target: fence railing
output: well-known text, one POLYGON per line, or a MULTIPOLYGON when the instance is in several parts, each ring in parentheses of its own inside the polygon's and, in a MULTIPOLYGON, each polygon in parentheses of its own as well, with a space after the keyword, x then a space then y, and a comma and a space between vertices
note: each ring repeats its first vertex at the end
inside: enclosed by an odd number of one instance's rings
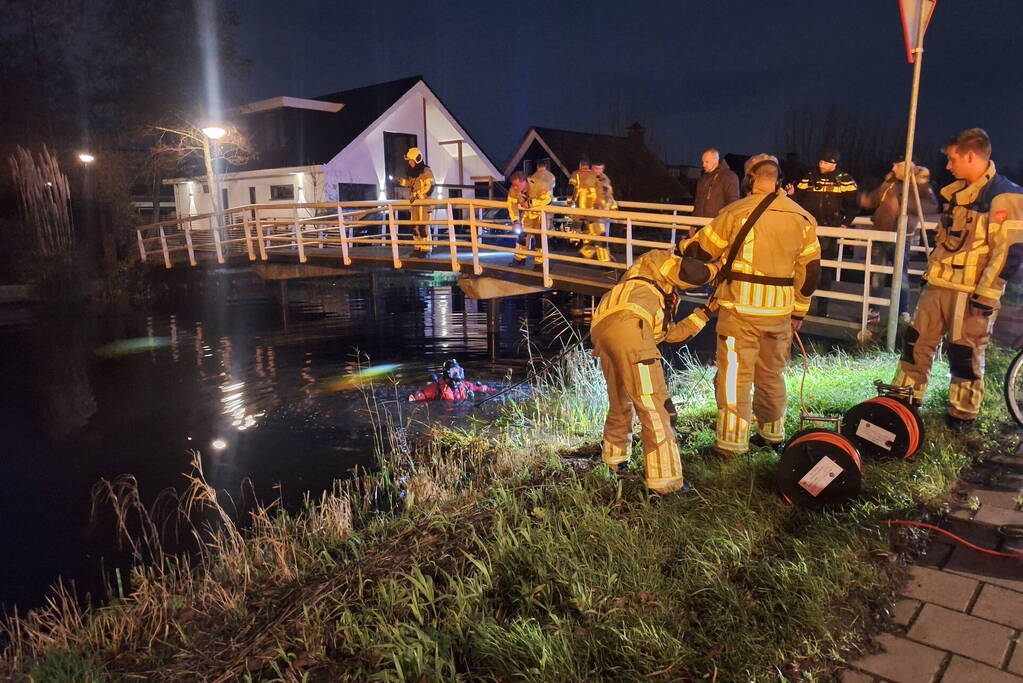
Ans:
MULTIPOLYGON (((255 204, 236 207, 219 213, 186 216, 136 228, 141 260, 160 262, 167 268, 186 263, 195 266, 202 259, 222 263, 235 258, 263 261, 284 256, 305 264, 312 254, 350 266, 354 250, 364 247, 384 247, 394 268, 403 268, 403 248, 417 245, 410 228, 419 223, 410 219, 411 204, 406 200, 255 204)), ((554 204, 529 210, 539 213, 539 229, 523 229, 534 236, 533 250, 524 254, 543 259, 538 270, 519 269, 521 276, 534 277, 547 288, 554 286, 552 266, 557 263, 601 271, 597 279, 608 283, 607 270, 625 271, 642 252, 672 245, 711 220, 687 215, 692 206, 621 201, 619 211, 583 210, 554 204), (601 262, 583 257, 565 243, 582 240, 609 247, 616 261, 601 262), (587 234, 585 224, 602 221, 608 228, 605 235, 587 234)), ((508 220, 505 202, 466 198, 418 200, 414 205, 431 207, 429 242, 455 273, 467 268, 479 276, 496 255, 524 253, 515 243, 521 228, 508 220)), ((838 288, 817 291, 815 296, 859 304, 858 320, 828 321, 848 327, 866 328, 871 307, 889 307, 890 299, 871 291, 871 275, 893 273, 893 267, 873 262, 874 244, 893 244, 896 234, 863 227, 859 218, 853 228, 818 227, 818 236, 839 241, 838 258, 822 260, 822 267, 835 269, 838 288), (863 284, 851 292, 841 277, 851 271, 863 274, 863 284)))

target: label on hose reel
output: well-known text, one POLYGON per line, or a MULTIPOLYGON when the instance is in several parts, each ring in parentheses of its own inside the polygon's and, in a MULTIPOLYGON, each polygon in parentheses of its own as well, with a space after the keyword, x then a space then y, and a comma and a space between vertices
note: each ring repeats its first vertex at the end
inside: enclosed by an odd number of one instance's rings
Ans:
POLYGON ((843 472, 843 468, 831 458, 824 456, 797 483, 811 495, 816 497, 835 480, 836 477, 843 472))
POLYGON ((896 436, 896 434, 870 422, 862 418, 858 424, 855 434, 859 437, 891 452, 896 436))

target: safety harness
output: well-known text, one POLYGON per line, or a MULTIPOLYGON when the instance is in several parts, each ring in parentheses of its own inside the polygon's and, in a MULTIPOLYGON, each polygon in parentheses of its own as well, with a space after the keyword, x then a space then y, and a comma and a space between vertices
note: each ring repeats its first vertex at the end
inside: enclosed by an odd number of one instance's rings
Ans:
POLYGON ((635 275, 624 279, 625 282, 632 281, 641 281, 649 285, 655 289, 661 297, 663 304, 664 313, 662 323, 662 335, 666 333, 670 323, 674 321, 674 317, 679 298, 673 289, 669 293, 662 290, 658 282, 650 278, 643 276, 635 275))
POLYGON ((780 286, 794 286, 794 277, 774 277, 733 271, 732 266, 749 233, 762 215, 777 196, 775 193, 768 193, 749 215, 732 242, 728 255, 716 279, 715 284, 717 286, 729 281, 747 282, 756 284, 780 286))

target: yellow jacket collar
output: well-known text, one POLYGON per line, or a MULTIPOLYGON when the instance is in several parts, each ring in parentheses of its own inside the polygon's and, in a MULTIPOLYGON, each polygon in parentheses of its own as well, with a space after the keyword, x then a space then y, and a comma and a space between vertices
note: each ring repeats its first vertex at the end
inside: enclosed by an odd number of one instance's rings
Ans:
POLYGON ((994 161, 989 161, 989 166, 983 175, 971 184, 966 184, 965 180, 958 180, 942 188, 941 194, 946 200, 950 200, 955 194, 956 205, 967 205, 975 201, 981 190, 993 179, 997 172, 994 161))

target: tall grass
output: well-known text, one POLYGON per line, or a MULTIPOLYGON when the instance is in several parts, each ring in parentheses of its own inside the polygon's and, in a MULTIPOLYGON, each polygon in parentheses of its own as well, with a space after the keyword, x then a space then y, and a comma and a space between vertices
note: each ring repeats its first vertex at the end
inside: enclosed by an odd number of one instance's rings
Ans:
MULTIPOLYGON (((191 562, 157 553, 134 570, 126 588, 106 607, 84 612, 68 591, 58 590, 45 608, 5 623, 6 650, 1 664, 6 675, 97 680, 105 677, 162 680, 636 680, 774 680, 825 675, 860 646, 887 605, 900 575, 883 518, 921 515, 939 506, 970 458, 997 452, 1012 436, 998 391, 989 391, 976 434, 955 437, 940 423, 941 389, 928 399, 926 447, 912 462, 869 463, 862 496, 844 507, 811 513, 786 506, 773 490, 775 455, 766 450, 726 462, 696 453, 713 440, 712 370, 680 358, 668 381, 679 408, 679 429, 688 477, 698 485, 698 497, 650 497, 642 483, 640 449, 621 478, 595 461, 607 396, 595 360, 579 349, 541 379, 528 399, 509 401, 495 423, 433 429, 424 439, 411 440, 397 419, 368 404, 380 429, 380 470, 340 484, 293 515, 273 507, 256 509, 244 527, 225 511, 197 466, 180 504, 189 514, 199 553, 191 562)), ((871 381, 888 375, 895 356, 875 351, 853 354, 836 352, 810 358, 805 400, 812 411, 838 413, 872 395, 871 381)), ((142 513, 128 486, 103 489, 121 506, 121 524, 142 513)), ((993 349, 989 361, 991 389, 995 388, 1008 355, 993 349)), ((794 364, 785 375, 792 396, 797 396, 801 370, 794 364)), ((787 414, 791 429, 798 423, 798 400, 787 414)))

